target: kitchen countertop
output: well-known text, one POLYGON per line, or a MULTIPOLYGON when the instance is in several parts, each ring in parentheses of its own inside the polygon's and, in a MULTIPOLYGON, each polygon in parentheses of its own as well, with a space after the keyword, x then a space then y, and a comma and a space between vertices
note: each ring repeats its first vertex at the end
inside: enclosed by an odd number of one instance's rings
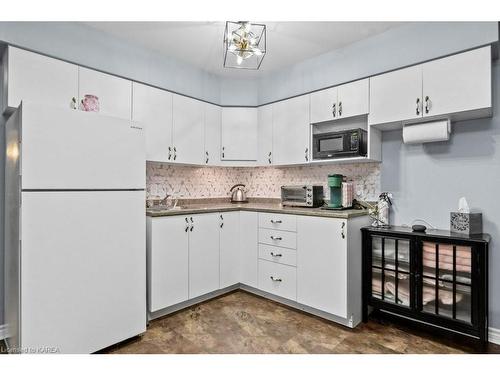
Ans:
POLYGON ((172 210, 156 208, 152 209, 146 209, 146 215, 152 217, 158 217, 182 215, 235 211, 252 211, 274 213, 289 214, 347 219, 355 217, 367 215, 368 209, 349 209, 336 211, 317 208, 291 207, 284 207, 279 203, 274 200, 263 201, 251 201, 247 203, 232 203, 225 201, 216 200, 212 202, 207 200, 206 202, 180 204, 181 208, 172 210))

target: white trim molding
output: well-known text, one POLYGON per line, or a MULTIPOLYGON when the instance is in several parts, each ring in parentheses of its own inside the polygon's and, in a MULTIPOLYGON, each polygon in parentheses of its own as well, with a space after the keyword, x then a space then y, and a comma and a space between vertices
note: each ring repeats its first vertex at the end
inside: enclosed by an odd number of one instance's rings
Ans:
POLYGON ((3 325, 0 325, 0 340, 3 340, 7 338, 7 327, 4 323, 3 325))
POLYGON ((500 345, 500 329, 496 328, 489 327, 488 331, 488 340, 491 344, 492 343, 500 345))

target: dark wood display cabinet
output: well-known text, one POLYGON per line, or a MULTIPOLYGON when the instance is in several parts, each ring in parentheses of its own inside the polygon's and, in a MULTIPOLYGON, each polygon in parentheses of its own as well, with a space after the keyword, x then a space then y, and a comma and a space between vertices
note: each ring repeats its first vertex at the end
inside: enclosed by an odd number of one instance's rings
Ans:
POLYGON ((366 227, 361 229, 363 237, 363 270, 362 275, 363 321, 367 321, 369 312, 373 310, 386 316, 391 316, 424 326, 434 331, 456 334, 471 339, 482 347, 488 342, 488 246, 490 239, 489 234, 471 235, 464 235, 442 230, 428 230, 424 234, 405 227, 390 227, 386 228, 366 227))

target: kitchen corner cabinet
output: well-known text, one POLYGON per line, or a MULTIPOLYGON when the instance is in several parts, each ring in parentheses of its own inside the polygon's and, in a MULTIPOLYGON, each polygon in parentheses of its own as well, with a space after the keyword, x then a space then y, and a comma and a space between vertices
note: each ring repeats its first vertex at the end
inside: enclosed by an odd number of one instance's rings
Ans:
POLYGON ((273 163, 279 165, 306 164, 310 159, 310 119, 309 112, 310 104, 309 95, 303 95, 290 99, 281 101, 273 104, 273 163))
POLYGON ((172 158, 172 162, 186 164, 195 164, 200 165, 205 164, 204 153, 205 140, 204 139, 204 103, 200 101, 184 96, 173 94, 173 107, 172 158))
POLYGON ((390 129, 405 122, 413 122, 444 117, 453 120, 462 120, 487 116, 491 115, 492 101, 491 96, 492 88, 491 65, 491 46, 482 48, 431 61, 426 63, 376 76, 370 78, 370 111, 367 122, 371 125, 376 125, 382 129, 390 129))
POLYGON ((252 161, 257 160, 257 137, 258 127, 257 108, 231 107, 224 107, 222 110, 222 127, 221 150, 221 160, 252 161))
POLYGON ((221 141, 221 115, 222 110, 220 106, 204 103, 205 111, 205 121, 204 138, 205 142, 204 155, 204 165, 221 165, 221 159, 220 147, 221 141))
POLYGON ((258 164, 264 166, 273 164, 273 104, 258 107, 258 154, 257 161, 258 159, 258 164))
POLYGON ((172 93, 135 82, 133 84, 133 101, 132 120, 140 123, 145 129, 146 160, 150 161, 165 162, 171 161, 172 153, 168 151, 172 146, 172 93))
POLYGON ((240 240, 239 236, 240 232, 240 221, 239 223, 240 212, 236 211, 231 212, 223 212, 219 214, 220 240, 220 287, 221 289, 240 283, 240 240))
POLYGON ((240 230, 240 235, 239 239, 240 243, 240 282, 251 287, 258 288, 258 222, 259 220, 257 212, 241 211, 239 220, 240 230))
POLYGON ((360 80, 323 90, 318 91, 310 94, 310 104, 311 108, 310 123, 318 123, 322 122, 342 119, 356 116, 365 115, 369 112, 369 78, 360 80))
POLYGON ((79 104, 86 94, 94 95, 99 98, 100 114, 131 120, 132 108, 132 82, 128 80, 82 67, 79 67, 79 104))
POLYGON ((68 109, 72 108, 73 104, 72 100, 78 101, 78 66, 59 60, 13 47, 8 46, 5 50, 2 63, 4 71, 3 84, 4 95, 3 112, 19 107, 21 101, 42 102, 62 108, 68 109))

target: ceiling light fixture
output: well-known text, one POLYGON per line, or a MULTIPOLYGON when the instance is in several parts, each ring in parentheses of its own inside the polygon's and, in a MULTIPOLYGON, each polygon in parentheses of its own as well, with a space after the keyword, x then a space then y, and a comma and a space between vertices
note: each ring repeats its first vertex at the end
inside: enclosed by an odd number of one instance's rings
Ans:
POLYGON ((224 36, 224 67, 230 68, 249 69, 259 69, 266 52, 266 26, 262 24, 253 24, 247 21, 243 21, 235 22, 227 21, 224 36))

